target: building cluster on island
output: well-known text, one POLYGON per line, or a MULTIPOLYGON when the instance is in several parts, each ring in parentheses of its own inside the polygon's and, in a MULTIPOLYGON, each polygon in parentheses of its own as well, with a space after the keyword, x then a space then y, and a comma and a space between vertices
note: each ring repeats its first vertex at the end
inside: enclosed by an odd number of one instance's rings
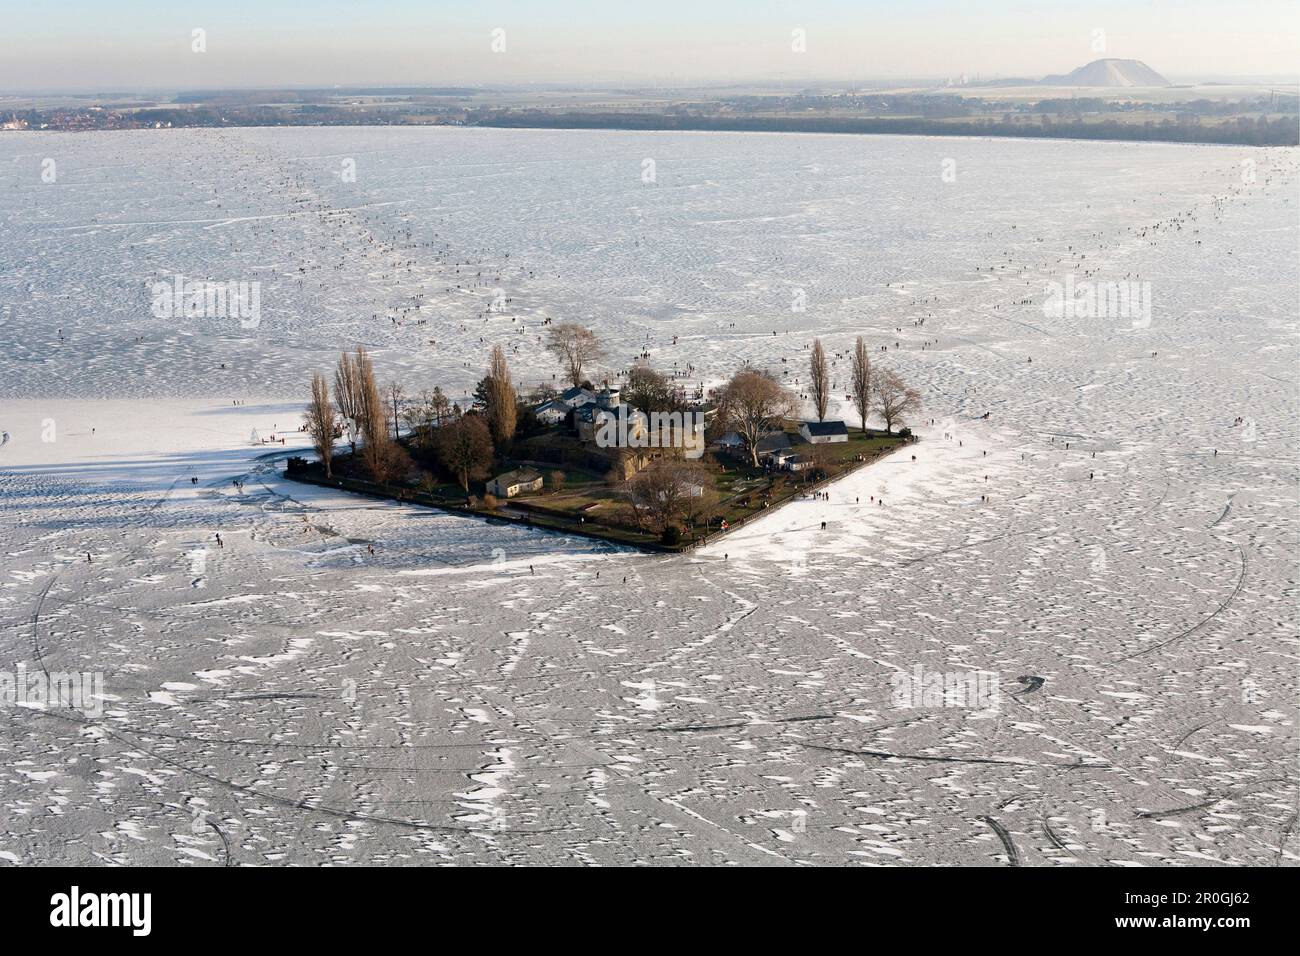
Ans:
MULTIPOLYGON (((881 444, 911 437, 907 429, 892 430, 919 408, 920 396, 892 371, 875 368, 861 336, 850 354, 849 401, 859 417, 856 439, 844 420, 829 417, 834 364, 818 339, 811 344, 807 392, 796 395, 773 373, 745 364, 714 389, 689 391, 640 360, 625 371, 622 383, 593 385, 589 372, 605 354, 593 331, 569 322, 549 326, 548 349, 558 360, 568 387, 539 386, 523 396, 515 386, 503 347, 493 347, 486 372, 467 401, 454 402, 437 386, 412 397, 397 381, 380 387, 365 349, 341 355, 331 389, 323 374, 314 375, 305 426, 320 457, 319 472, 324 479, 368 482, 401 499, 419 492, 430 500, 478 510, 543 511, 581 523, 593 521, 661 535, 667 544, 720 517, 725 508, 767 508, 784 486, 799 487, 834 475, 881 452, 881 444), (335 446, 342 435, 352 453, 338 456, 339 476, 334 476, 335 446), (872 413, 883 419, 886 428, 873 434, 864 424, 872 413), (800 415, 810 402, 814 416, 800 415)), ((309 470, 303 459, 295 459, 289 469, 299 474, 309 470)))
MULTIPOLYGON (((679 413, 645 412, 622 400, 622 389, 605 381, 600 388, 577 385, 531 406, 531 413, 540 423, 590 446, 633 451, 660 449, 708 450, 739 454, 745 451, 745 440, 738 432, 714 429, 720 407, 713 401, 692 402, 679 413)), ((811 445, 848 442, 848 427, 843 420, 803 421, 796 432, 787 431, 783 423, 775 423, 756 443, 757 460, 766 471, 803 472, 815 466, 811 445)), ((503 472, 487 483, 487 491, 503 499, 543 491, 543 474, 534 468, 524 467, 503 472)), ((651 451, 628 456, 629 467, 640 471, 661 456, 651 451)))

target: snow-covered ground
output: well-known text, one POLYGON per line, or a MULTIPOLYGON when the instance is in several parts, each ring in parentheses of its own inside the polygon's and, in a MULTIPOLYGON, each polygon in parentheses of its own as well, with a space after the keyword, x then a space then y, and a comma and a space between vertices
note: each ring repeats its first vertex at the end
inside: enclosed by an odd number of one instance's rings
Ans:
MULTIPOLYGON (((0 862, 234 863, 1295 864, 1297 837, 1297 151, 1171 145, 827 136, 398 129, 280 129, 0 135, 0 671, 102 673, 102 713, 21 705, 0 708, 0 862), (526 383, 555 373, 539 344, 545 317, 589 322, 608 342, 611 375, 647 350, 656 366, 707 382, 750 360, 800 386, 813 335, 842 356, 859 333, 925 396, 919 444, 685 557, 652 556, 284 483, 275 464, 303 444, 297 429, 307 376, 356 342, 371 348, 382 377, 464 394, 499 341, 526 383), (175 277, 260 283, 260 322, 154 314, 150 286, 175 277), (1151 313, 1060 315, 1042 304, 1065 281, 1150 282, 1151 313), (994 699, 907 702, 897 687, 922 673, 995 679, 994 699)), ((847 360, 837 359, 836 392, 847 391, 847 360)))

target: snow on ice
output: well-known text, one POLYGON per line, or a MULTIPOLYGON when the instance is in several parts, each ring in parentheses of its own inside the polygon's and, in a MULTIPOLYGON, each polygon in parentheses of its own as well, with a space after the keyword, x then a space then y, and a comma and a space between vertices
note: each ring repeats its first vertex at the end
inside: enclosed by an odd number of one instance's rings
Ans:
MULTIPOLYGON (((0 583, 0 667, 104 674, 103 713, 5 705, 0 750, 0 861, 81 864, 553 863, 1175 865, 1296 863, 1296 151, 1154 144, 882 137, 352 128, 7 134, 0 142, 0 583), (918 444, 684 557, 661 557, 286 483, 277 470, 305 445, 297 429, 309 374, 361 342, 386 378, 465 395, 500 342, 525 384, 552 380, 539 340, 546 317, 589 323, 609 343, 611 372, 646 350, 657 368, 715 382, 746 360, 800 378, 812 337, 843 354, 858 334, 924 394, 918 444), (260 318, 158 316, 149 289, 174 278, 259 284, 260 318), (922 672, 996 675, 1000 705, 896 707, 893 676, 922 672), (1150 283, 1150 318, 1042 308, 1066 280, 1150 283), (58 182, 40 181, 44 156, 58 157, 58 182), (940 162, 956 154, 960 177, 944 182, 940 162), (645 156, 657 159, 655 184, 638 176, 645 156)), ((847 392, 847 359, 837 359, 837 392, 847 392)))

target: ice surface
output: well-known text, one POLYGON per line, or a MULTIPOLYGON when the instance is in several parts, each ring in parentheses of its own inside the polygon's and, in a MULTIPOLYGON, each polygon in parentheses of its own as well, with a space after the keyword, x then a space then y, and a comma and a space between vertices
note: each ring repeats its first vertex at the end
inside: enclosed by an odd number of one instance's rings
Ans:
POLYGON ((384 128, 3 134, 0 161, 0 668, 104 673, 102 713, 6 706, 0 714, 0 861, 177 864, 339 863, 1254 865, 1296 862, 1297 151, 1173 145, 922 138, 384 128), (359 342, 410 389, 469 390, 492 343, 506 344, 521 381, 549 381, 554 371, 538 344, 545 316, 589 322, 609 342, 611 374, 646 349, 658 367, 713 381, 747 360, 801 380, 811 337, 844 354, 859 333, 926 396, 920 444, 686 557, 660 557, 337 494, 280 480, 276 461, 295 450, 307 374, 359 342), (154 316, 148 286, 174 277, 261 283, 261 322, 154 316), (1065 279, 1151 282, 1152 319, 1045 315, 1045 289, 1065 279), (1002 688, 999 707, 898 707, 891 678, 925 672, 990 671, 1002 688), (57 182, 41 181, 44 158, 57 160, 57 182))

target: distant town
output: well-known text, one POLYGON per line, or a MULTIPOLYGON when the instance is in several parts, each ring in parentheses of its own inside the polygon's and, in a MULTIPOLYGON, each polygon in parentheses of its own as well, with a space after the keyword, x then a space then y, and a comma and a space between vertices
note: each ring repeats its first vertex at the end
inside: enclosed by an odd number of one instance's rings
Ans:
POLYGON ((936 86, 838 86, 792 89, 777 87, 669 90, 483 89, 467 87, 409 87, 192 91, 152 98, 123 95, 0 97, 0 129, 77 131, 183 127, 456 125, 489 127, 739 131, 1037 137, 1276 145, 1300 144, 1300 96, 1297 89, 1225 84, 1173 85, 1138 60, 1097 60, 1065 75, 1034 80, 1015 78, 988 80, 959 76, 936 86))

